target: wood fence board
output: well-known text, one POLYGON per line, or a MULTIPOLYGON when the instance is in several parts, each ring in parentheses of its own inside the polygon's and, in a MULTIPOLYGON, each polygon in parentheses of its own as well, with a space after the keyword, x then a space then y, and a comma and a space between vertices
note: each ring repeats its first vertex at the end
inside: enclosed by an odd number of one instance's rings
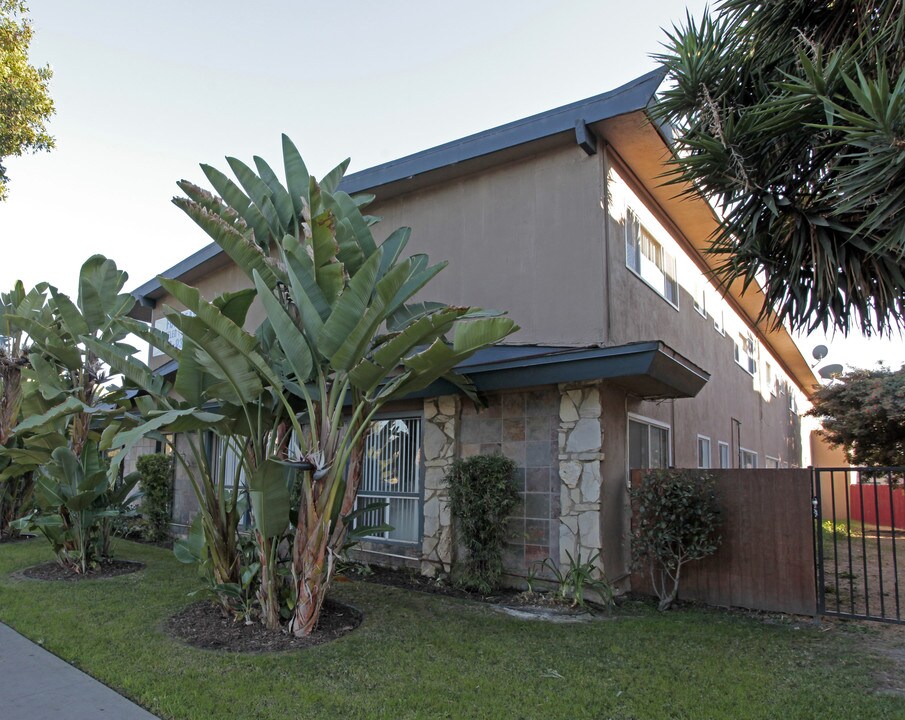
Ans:
MULTIPOLYGON (((813 527, 811 512, 811 475, 808 469, 732 470, 708 470, 714 479, 722 513, 721 546, 714 556, 688 565, 680 589, 680 597, 719 606, 735 606, 770 611, 806 614, 815 614, 813 527)), ((632 578, 632 589, 645 594, 652 591, 649 579, 636 573, 632 578)), ((642 471, 632 471, 632 485, 640 482, 642 471)))

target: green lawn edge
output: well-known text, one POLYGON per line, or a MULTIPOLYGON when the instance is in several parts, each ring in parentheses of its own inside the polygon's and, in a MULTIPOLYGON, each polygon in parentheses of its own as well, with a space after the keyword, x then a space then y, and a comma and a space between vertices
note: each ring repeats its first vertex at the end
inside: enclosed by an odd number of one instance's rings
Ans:
POLYGON ((305 650, 259 655, 226 654, 190 648, 166 636, 159 627, 166 618, 194 600, 186 594, 199 586, 195 568, 179 564, 167 549, 119 541, 116 557, 144 562, 147 568, 131 575, 77 583, 51 583, 11 577, 11 573, 52 558, 47 545, 38 540, 0 546, 0 620, 160 716, 171 720, 202 720, 226 717, 285 718, 569 718, 658 719, 747 718, 895 719, 905 717, 905 697, 876 691, 881 677, 898 671, 890 658, 871 648, 883 629, 862 624, 834 624, 828 633, 804 620, 767 618, 695 608, 660 614, 637 602, 617 611, 613 618, 585 624, 555 624, 511 618, 481 604, 360 582, 335 583, 334 596, 357 607, 366 615, 360 628, 338 641, 305 650))

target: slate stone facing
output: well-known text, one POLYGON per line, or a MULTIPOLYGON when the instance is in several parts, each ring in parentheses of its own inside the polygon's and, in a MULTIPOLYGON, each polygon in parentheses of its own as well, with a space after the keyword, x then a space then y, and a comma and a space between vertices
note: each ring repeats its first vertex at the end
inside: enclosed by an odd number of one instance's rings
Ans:
POLYGON ((478 454, 501 454, 514 460, 517 466, 515 481, 521 499, 507 523, 507 542, 503 559, 505 571, 523 576, 532 563, 559 557, 558 531, 551 531, 558 521, 559 496, 557 435, 559 424, 559 392, 555 387, 537 390, 496 394, 488 398, 488 408, 476 410, 467 400, 462 404, 460 444, 460 457, 468 457, 478 454))

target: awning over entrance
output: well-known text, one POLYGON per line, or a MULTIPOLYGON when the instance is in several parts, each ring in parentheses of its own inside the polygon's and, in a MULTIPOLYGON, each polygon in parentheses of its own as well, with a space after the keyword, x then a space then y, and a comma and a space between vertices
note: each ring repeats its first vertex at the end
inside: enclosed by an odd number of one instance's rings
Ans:
MULTIPOLYGON (((482 351, 457 367, 456 371, 468 376, 480 391, 485 392, 552 384, 599 380, 610 381, 632 394, 645 399, 664 398, 690 398, 696 396, 711 377, 708 373, 660 341, 649 341, 610 347, 570 348, 543 346, 495 346, 482 351)), ((426 396, 456 392, 454 387, 444 382, 437 382, 419 395, 426 396)))

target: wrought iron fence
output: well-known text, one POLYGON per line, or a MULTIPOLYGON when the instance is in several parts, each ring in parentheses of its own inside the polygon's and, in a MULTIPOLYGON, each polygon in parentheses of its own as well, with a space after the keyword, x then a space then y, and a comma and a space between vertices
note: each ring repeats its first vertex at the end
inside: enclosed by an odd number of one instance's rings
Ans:
POLYGON ((905 571, 905 467, 838 467, 840 468, 813 468, 813 507, 814 511, 817 607, 821 614, 852 618, 905 623, 905 585, 900 581, 905 571))

